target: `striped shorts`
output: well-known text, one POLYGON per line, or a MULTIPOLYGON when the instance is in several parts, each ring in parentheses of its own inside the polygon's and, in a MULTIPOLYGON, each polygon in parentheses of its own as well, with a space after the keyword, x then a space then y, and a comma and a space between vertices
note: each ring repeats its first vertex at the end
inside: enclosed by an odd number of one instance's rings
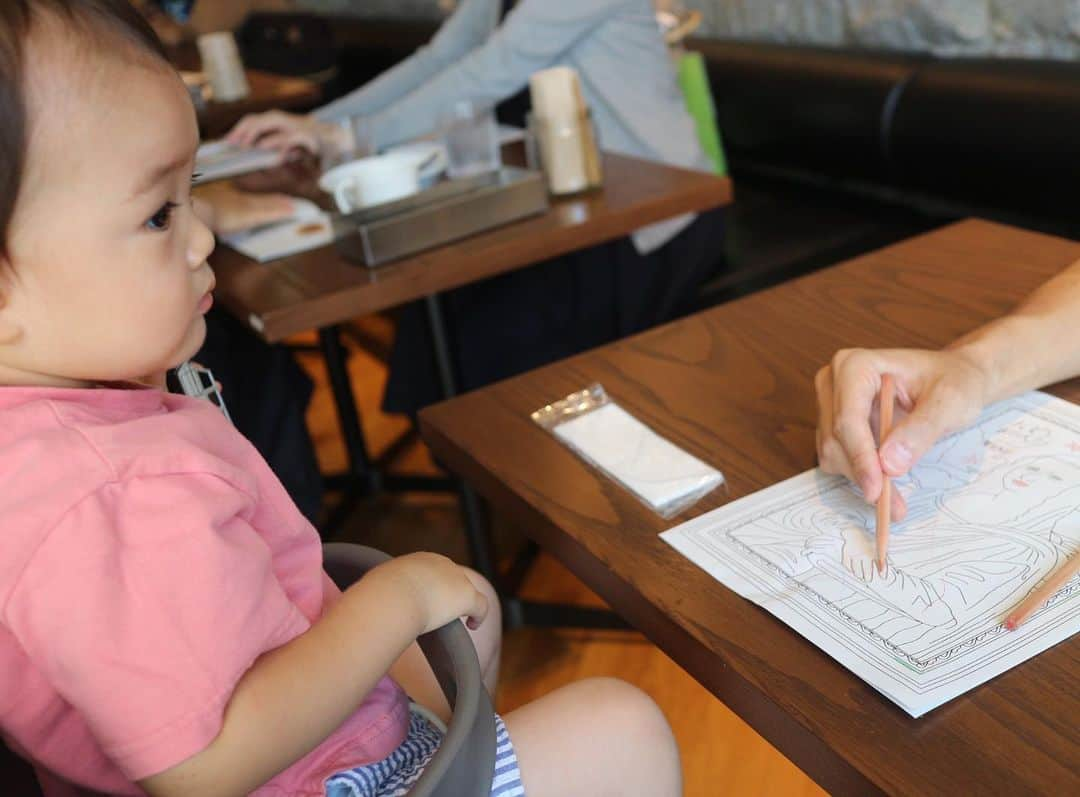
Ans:
MULTIPOLYGON (((404 797, 419 778, 441 744, 444 731, 433 722, 428 712, 414 705, 411 712, 409 727, 405 741, 382 761, 336 773, 325 781, 325 797, 404 797)), ((523 797, 524 792, 515 752, 503 719, 496 714, 496 758, 491 797, 523 797)))

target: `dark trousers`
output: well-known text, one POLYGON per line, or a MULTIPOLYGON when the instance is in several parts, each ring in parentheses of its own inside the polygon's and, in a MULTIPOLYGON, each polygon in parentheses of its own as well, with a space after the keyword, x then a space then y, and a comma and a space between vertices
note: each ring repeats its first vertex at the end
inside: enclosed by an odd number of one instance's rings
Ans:
MULTIPOLYGON (((704 212, 688 227, 658 250, 641 256, 628 238, 567 255, 443 294, 443 306, 449 345, 461 391, 470 390, 644 330, 680 316, 721 260, 723 229, 722 210, 704 212)), ((423 303, 414 303, 401 310, 383 405, 388 412, 416 413, 421 407, 442 399, 423 303)))

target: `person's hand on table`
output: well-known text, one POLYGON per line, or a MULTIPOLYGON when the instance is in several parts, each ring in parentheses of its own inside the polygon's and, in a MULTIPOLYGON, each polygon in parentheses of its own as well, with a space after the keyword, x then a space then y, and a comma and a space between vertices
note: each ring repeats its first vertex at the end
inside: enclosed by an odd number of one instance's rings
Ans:
POLYGON ((328 148, 345 149, 349 143, 343 140, 347 134, 343 128, 334 124, 320 121, 309 115, 298 115, 276 110, 261 113, 249 115, 240 120, 226 136, 227 142, 240 147, 256 147, 284 152, 295 149, 301 149, 317 154, 328 148))
POLYGON ((276 166, 237 176, 230 181, 231 187, 245 193, 275 193, 310 199, 318 204, 318 200, 326 195, 317 185, 322 172, 319 158, 304 151, 296 151, 297 157, 290 158, 276 166))
POLYGON ((193 192, 196 213, 215 234, 231 234, 289 218, 296 212, 292 197, 278 193, 254 193, 239 191, 226 182, 220 182, 198 187, 193 192))
MULTIPOLYGON (((904 475, 943 436, 971 424, 987 401, 987 376, 977 363, 959 350, 930 351, 907 349, 883 350, 848 349, 837 352, 830 364, 820 369, 815 378, 819 415, 816 446, 820 465, 825 472, 845 475, 860 487, 868 503, 875 503, 882 492, 883 480, 904 475), (897 402, 893 429, 879 452, 875 439, 878 420, 877 402, 883 374, 894 376, 897 402)), ((906 504, 899 491, 892 490, 892 516, 899 521, 907 514, 906 504)))

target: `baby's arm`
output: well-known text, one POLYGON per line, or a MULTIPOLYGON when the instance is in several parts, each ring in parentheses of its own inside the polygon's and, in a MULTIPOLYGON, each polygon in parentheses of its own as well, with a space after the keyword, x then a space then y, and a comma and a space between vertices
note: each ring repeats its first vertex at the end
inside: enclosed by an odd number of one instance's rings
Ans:
POLYGON ((341 725, 417 636, 459 617, 468 617, 470 626, 476 627, 487 612, 486 602, 459 566, 436 554, 412 554, 377 567, 343 593, 342 598, 303 635, 260 657, 237 684, 225 712, 222 729, 209 747, 173 768, 139 782, 148 795, 167 797, 178 795, 246 795, 312 750, 341 725))

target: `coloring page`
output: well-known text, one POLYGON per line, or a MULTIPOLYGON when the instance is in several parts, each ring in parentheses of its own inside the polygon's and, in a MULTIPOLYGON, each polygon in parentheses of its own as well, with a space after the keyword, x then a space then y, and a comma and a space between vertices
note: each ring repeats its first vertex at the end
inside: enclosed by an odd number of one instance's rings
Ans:
POLYGON ((1007 614, 1080 548, 1080 407, 1041 393, 1032 393, 988 407, 972 427, 940 441, 905 478, 893 482, 909 502, 908 517, 892 525, 886 572, 879 575, 874 565, 875 511, 846 479, 812 470, 720 508, 664 533, 662 538, 735 592, 768 610, 916 717, 1034 656, 1080 630, 1080 576, 1071 580, 1015 632, 1002 627, 1007 614))

